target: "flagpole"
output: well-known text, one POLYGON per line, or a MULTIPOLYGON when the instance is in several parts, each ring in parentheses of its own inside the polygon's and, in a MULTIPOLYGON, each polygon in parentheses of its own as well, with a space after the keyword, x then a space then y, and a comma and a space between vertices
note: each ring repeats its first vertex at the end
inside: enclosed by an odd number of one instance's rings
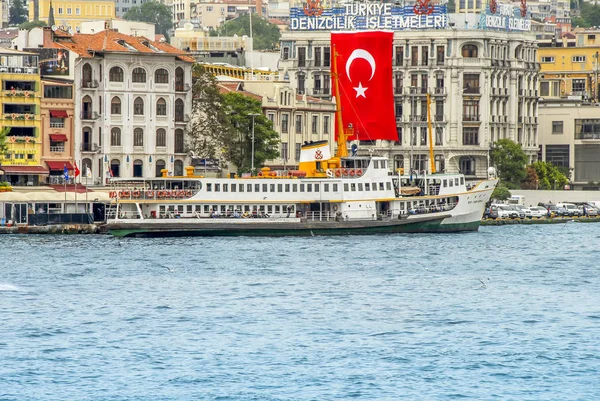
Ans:
POLYGON ((75 199, 76 213, 78 213, 78 209, 77 192, 77 177, 76 170, 76 166, 75 164, 75 168, 73 173, 75 177, 74 179, 75 189, 75 199))

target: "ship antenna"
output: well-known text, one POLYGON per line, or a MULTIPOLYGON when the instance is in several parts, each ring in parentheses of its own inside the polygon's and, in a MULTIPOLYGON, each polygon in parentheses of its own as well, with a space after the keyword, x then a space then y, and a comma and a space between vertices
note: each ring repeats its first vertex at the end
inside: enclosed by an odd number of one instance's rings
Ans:
POLYGON ((336 45, 334 43, 333 48, 333 75, 336 104, 337 134, 337 150, 336 157, 348 157, 347 136, 344 129, 343 125, 341 105, 340 98, 339 81, 337 65, 337 56, 339 56, 336 49, 336 45))
POLYGON ((426 97, 427 101, 427 119, 428 125, 429 143, 429 147, 430 165, 432 174, 436 173, 434 156, 433 145, 434 145, 433 140, 432 126, 431 115, 431 100, 430 95, 428 92, 426 97))

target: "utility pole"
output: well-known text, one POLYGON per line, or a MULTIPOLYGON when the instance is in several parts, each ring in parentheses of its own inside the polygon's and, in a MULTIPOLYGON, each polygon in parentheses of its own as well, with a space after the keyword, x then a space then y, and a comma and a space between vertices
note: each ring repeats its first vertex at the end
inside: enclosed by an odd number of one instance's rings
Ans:
POLYGON ((254 163, 255 143, 255 117, 259 115, 261 115, 257 113, 252 113, 247 115, 252 117, 251 139, 251 174, 254 174, 254 163))

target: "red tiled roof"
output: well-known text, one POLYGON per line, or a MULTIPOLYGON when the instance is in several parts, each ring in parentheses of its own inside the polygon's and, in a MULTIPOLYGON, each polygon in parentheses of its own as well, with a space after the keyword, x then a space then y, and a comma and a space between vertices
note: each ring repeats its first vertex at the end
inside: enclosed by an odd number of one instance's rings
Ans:
POLYGON ((236 92, 259 101, 262 101, 262 96, 258 95, 254 93, 239 89, 239 83, 234 83, 231 82, 227 83, 218 83, 217 85, 219 90, 221 94, 223 94, 231 92, 236 92))
POLYGON ((187 53, 172 46, 169 43, 153 41, 144 37, 131 36, 111 30, 105 30, 100 32, 92 34, 82 34, 80 33, 72 35, 70 41, 60 41, 54 43, 60 46, 76 53, 83 58, 90 58, 94 57, 94 53, 118 52, 152 54, 170 54, 183 61, 192 63, 196 60, 187 53))

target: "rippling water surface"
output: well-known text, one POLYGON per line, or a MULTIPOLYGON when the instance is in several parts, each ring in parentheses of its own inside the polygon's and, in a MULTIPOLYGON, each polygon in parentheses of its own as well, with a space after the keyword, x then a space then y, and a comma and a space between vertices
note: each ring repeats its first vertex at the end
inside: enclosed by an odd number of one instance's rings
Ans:
POLYGON ((499 400, 600 400, 600 224, 569 224, 548 226, 482 227, 478 233, 451 235, 408 235, 292 238, 174 239, 118 239, 106 236, 0 236, 0 400, 443 400, 448 399, 499 400))

